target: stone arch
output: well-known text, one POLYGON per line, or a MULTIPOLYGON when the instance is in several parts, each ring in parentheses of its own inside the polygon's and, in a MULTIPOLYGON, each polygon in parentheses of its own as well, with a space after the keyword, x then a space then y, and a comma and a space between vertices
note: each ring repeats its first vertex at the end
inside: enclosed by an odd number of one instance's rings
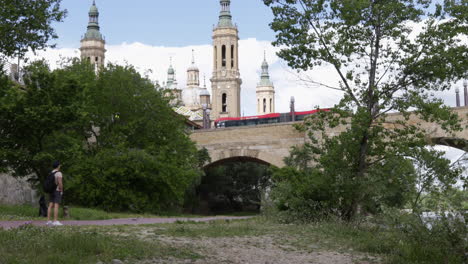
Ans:
POLYGON ((443 145, 459 149, 468 152, 468 139, 449 137, 435 137, 430 139, 430 144, 437 145, 443 145))
POLYGON ((212 162, 204 166, 204 169, 206 169, 224 164, 228 162, 236 161, 237 162, 253 162, 266 165, 273 165, 268 162, 257 158, 256 158, 244 156, 234 156, 236 157, 231 157, 217 160, 217 161, 212 162))
POLYGON ((254 161, 263 164, 267 164, 275 166, 280 167, 284 166, 283 159, 284 157, 280 153, 268 151, 268 149, 252 149, 246 146, 242 147, 218 148, 214 149, 208 148, 208 151, 211 159, 211 163, 205 166, 211 167, 213 163, 215 165, 231 160, 249 161, 254 161))

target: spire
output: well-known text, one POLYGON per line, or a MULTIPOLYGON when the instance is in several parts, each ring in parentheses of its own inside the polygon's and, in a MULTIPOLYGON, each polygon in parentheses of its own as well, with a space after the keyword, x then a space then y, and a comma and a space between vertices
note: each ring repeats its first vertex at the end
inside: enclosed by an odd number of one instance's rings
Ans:
POLYGON ((170 65, 167 72, 168 76, 167 77, 167 88, 171 89, 173 84, 176 83, 175 74, 175 72, 172 65, 172 57, 170 57, 170 65))
POLYGON ((170 65, 168 69, 168 75, 174 75, 174 70, 172 64, 172 57, 170 57, 170 65))
POLYGON ((84 37, 84 39, 92 39, 103 40, 103 36, 100 32, 99 19, 99 12, 96 5, 95 0, 93 0, 93 4, 90 8, 88 15, 89 15, 89 20, 87 28, 87 31, 84 37))
POLYGON ((234 27, 232 21, 232 16, 230 10, 230 0, 220 0, 221 10, 219 17, 218 27, 234 27))
MULTIPOLYGON (((192 62, 191 66, 186 70, 189 72, 194 71, 198 72, 199 70, 195 63, 194 53, 194 49, 192 49, 192 62)), ((198 80, 198 77, 197 78, 198 80)))
POLYGON ((192 49, 192 64, 195 64, 194 53, 194 49, 192 49))
POLYGON ((271 86, 273 85, 270 80, 269 73, 269 66, 266 59, 266 51, 264 51, 264 60, 261 67, 262 69, 261 80, 259 85, 264 86, 271 86))

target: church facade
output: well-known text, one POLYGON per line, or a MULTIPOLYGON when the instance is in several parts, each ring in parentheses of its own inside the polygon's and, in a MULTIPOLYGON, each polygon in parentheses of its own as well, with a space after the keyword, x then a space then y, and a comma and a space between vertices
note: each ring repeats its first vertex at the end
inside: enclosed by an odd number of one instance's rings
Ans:
MULTIPOLYGON (((166 90, 166 94, 171 95, 173 99, 171 103, 176 112, 185 116, 191 121, 199 124, 203 124, 203 116, 208 113, 211 121, 219 118, 236 117, 241 117, 241 89, 242 81, 239 69, 239 34, 237 26, 233 22, 230 8, 231 0, 220 0, 220 9, 219 20, 212 33, 213 49, 213 69, 211 79, 211 95, 206 86, 206 78, 203 78, 203 87, 201 83, 200 72, 196 65, 194 51, 192 57, 192 62, 187 69, 187 83, 180 88, 176 78, 176 72, 171 62, 167 72, 167 79, 161 87, 166 90)), ((99 13, 94 0, 89 13, 89 21, 87 31, 81 41, 81 58, 89 60, 98 69, 105 64, 105 41, 101 33, 98 21, 99 13)), ((260 115, 275 112, 275 96, 274 87, 269 78, 268 65, 265 58, 262 66, 262 73, 256 90, 257 98, 257 114, 260 115)))

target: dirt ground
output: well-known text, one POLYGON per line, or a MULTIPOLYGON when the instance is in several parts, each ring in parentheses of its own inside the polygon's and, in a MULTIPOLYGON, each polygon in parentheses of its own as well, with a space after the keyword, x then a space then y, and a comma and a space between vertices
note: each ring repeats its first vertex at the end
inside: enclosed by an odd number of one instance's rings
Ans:
POLYGON ((381 263, 379 259, 359 253, 353 253, 337 252, 321 249, 315 245, 309 245, 306 250, 301 250, 289 245, 282 245, 278 243, 278 239, 272 236, 244 237, 196 238, 177 237, 159 236, 155 238, 154 235, 146 238, 144 234, 140 236, 144 239, 156 239, 164 243, 178 247, 188 247, 205 257, 203 259, 193 260, 189 259, 185 260, 178 259, 152 260, 141 262, 138 264, 151 264, 155 263, 168 264, 180 264, 184 263, 203 264, 219 264, 223 263, 236 264, 300 264, 304 263, 325 264, 360 264, 381 263))

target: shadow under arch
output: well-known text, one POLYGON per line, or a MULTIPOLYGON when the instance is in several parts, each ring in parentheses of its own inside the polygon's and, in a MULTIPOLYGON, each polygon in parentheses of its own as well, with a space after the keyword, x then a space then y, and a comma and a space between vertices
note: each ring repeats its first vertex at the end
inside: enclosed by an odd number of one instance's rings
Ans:
POLYGON ((236 157, 231 157, 218 160, 210 163, 204 166, 203 169, 207 169, 226 164, 226 163, 233 162, 253 162, 269 166, 274 166, 274 165, 266 161, 256 158, 244 156, 234 156, 236 157))
POLYGON ((451 147, 462 150, 466 152, 468 152, 468 141, 467 139, 459 138, 441 137, 437 137, 435 138, 431 138, 431 144, 436 145, 442 145, 451 147))

